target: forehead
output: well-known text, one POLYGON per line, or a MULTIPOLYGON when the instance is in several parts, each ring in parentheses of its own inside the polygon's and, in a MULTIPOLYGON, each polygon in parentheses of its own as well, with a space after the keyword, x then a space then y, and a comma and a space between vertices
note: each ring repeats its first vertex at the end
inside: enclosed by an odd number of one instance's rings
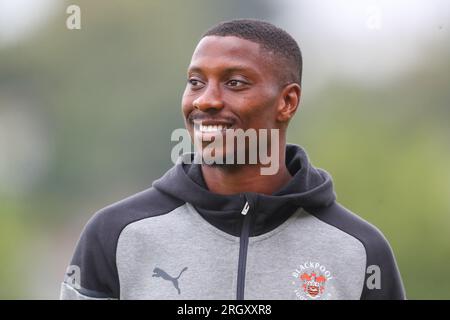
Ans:
POLYGON ((269 53, 261 48, 259 44, 251 41, 233 36, 206 36, 200 40, 193 54, 189 68, 189 71, 194 70, 212 70, 225 69, 239 69, 260 74, 268 73, 269 64, 269 53))

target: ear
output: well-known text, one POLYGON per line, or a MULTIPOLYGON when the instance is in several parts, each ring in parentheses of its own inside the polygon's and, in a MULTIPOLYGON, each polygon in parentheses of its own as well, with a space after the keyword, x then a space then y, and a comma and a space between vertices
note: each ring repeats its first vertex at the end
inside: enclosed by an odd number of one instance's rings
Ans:
POLYGON ((298 107, 300 99, 301 94, 301 90, 300 86, 296 83, 290 83, 283 88, 281 95, 281 99, 278 107, 277 114, 277 121, 282 122, 288 122, 294 115, 298 107))

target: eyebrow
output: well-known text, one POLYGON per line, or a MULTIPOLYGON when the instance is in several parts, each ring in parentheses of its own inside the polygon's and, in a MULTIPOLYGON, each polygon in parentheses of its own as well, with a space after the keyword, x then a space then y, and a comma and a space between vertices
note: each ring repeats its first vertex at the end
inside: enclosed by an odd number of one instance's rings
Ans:
MULTIPOLYGON (((253 74, 257 74, 257 73, 254 69, 247 66, 236 65, 225 69, 224 68, 223 73, 228 74, 230 74, 236 72, 248 72, 253 74)), ((188 72, 194 72, 203 73, 203 69, 201 67, 197 66, 193 65, 195 66, 189 67, 188 72)))

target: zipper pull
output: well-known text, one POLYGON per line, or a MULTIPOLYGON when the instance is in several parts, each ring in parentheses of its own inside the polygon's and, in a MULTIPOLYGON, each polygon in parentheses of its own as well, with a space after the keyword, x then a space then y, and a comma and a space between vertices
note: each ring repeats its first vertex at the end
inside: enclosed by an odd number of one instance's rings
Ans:
POLYGON ((246 201, 246 202, 243 209, 242 209, 241 213, 242 215, 246 215, 250 208, 249 205, 248 201, 246 201))

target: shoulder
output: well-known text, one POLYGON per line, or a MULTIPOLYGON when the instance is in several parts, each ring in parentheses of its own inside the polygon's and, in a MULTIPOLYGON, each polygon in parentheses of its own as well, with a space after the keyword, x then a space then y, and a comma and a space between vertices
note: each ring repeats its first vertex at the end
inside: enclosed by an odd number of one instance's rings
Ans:
MULTIPOLYGON (((95 213, 86 225, 79 239, 73 256, 71 262, 71 267, 75 267, 80 270, 80 276, 79 285, 77 291, 87 297, 101 297, 118 298, 120 290, 118 274, 116 264, 116 251, 120 235, 123 229, 128 225, 136 221, 147 218, 163 215, 170 212, 182 204, 177 200, 170 197, 152 188, 150 188, 103 208, 95 213)), ((68 292, 66 289, 62 292, 68 292)))
POLYGON ((382 232, 377 228, 337 202, 327 207, 307 211, 320 220, 359 240, 364 246, 366 254, 366 269, 365 284, 361 299, 404 299, 405 296, 402 282, 393 251, 388 241, 382 232), (376 284, 368 284, 372 279, 379 280, 376 284), (377 278, 371 277, 379 272, 381 277, 377 278))
POLYGON ((336 202, 327 207, 307 211, 312 214, 317 218, 324 222, 333 226, 357 239, 362 242, 367 251, 369 248, 370 250, 381 251, 389 249, 390 250, 389 244, 386 238, 379 229, 340 204, 336 202))
POLYGON ((115 260, 116 251, 119 238, 122 232, 128 225, 143 219, 159 216, 169 213, 184 203, 167 195, 153 188, 149 188, 105 207, 97 211, 90 219, 85 226, 77 245, 77 253, 89 253, 107 258, 109 264, 113 264, 115 260))
MULTIPOLYGON (((84 232, 96 234, 101 237, 109 238, 112 236, 117 239, 120 233, 127 225, 140 220, 152 217, 166 214, 183 204, 183 202, 157 190, 152 187, 109 205, 97 211, 88 222, 84 232)), ((112 243, 108 241, 113 239, 103 239, 110 243, 112 243)))

